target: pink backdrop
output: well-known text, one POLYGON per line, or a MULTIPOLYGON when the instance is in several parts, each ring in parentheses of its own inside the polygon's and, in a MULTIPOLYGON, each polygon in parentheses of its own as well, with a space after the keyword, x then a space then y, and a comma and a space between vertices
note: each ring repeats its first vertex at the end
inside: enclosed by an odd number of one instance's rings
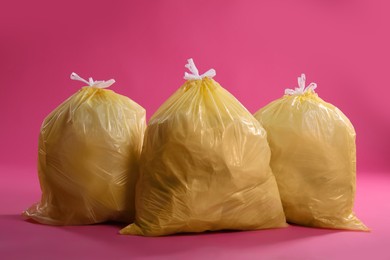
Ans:
MULTIPOLYGON (((187 58, 193 57, 201 73, 213 67, 218 73, 214 79, 234 95, 252 112, 283 95, 284 89, 296 87, 296 79, 302 72, 306 73, 308 83, 314 80, 318 85, 317 93, 324 99, 340 108, 351 120, 357 130, 358 176, 370 173, 389 173, 390 133, 390 104, 388 100, 390 48, 390 2, 386 0, 300 0, 294 1, 220 0, 172 0, 82 1, 78 0, 58 1, 45 0, 29 1, 2 1, 0 8, 0 58, 1 88, 0 117, 2 121, 0 129, 1 140, 0 173, 3 180, 7 179, 3 205, 9 206, 1 212, 14 215, 39 198, 40 193, 35 169, 36 165, 38 133, 42 121, 47 114, 83 85, 79 82, 71 81, 68 76, 74 71, 83 77, 91 76, 95 79, 117 79, 112 89, 118 93, 126 95, 146 108, 149 118, 164 101, 184 82, 183 75, 187 58), (7 200, 16 184, 29 192, 29 199, 7 200)), ((377 221, 372 218, 369 227, 377 221)))
POLYGON ((84 77, 92 76, 97 79, 115 78, 117 82, 112 89, 131 98, 146 108, 149 117, 183 82, 184 65, 187 58, 193 57, 201 72, 213 67, 217 72, 216 80, 239 99, 252 113, 269 102, 282 96, 284 88, 297 86, 296 77, 305 72, 308 80, 318 83, 318 93, 324 99, 340 108, 352 120, 358 135, 358 166, 360 171, 374 170, 383 171, 389 170, 388 155, 390 151, 390 106, 387 98, 390 52, 390 40, 388 29, 390 24, 389 5, 387 0, 293 1, 185 1, 181 0, 155 1, 62 1, 17 1, 8 1, 0 16, 1 42, 0 70, 2 75, 0 113, 3 120, 0 132, 2 139, 0 163, 24 165, 35 165, 39 127, 45 116, 65 99, 80 88, 80 84, 69 79, 69 74, 73 71, 84 77))

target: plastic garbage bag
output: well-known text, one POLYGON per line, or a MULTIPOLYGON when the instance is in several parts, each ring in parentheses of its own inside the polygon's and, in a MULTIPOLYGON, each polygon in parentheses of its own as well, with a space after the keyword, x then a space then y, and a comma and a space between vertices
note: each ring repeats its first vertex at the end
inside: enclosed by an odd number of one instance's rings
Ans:
POLYGON ((294 90, 286 89, 284 96, 259 110, 255 116, 267 131, 268 139, 271 150, 271 167, 276 177, 286 217, 288 222, 306 226, 340 229, 367 230, 366 226, 354 215, 353 208, 355 191, 356 165, 355 131, 353 126, 346 116, 334 106, 322 100, 314 91, 316 84, 312 83, 305 88, 305 74, 298 78, 299 87, 294 90))
POLYGON ((108 221, 118 221, 130 223, 134 220, 134 201, 135 183, 138 176, 139 160, 145 128, 145 110, 140 106, 128 98, 105 88, 113 84, 115 80, 103 81, 95 81, 91 78, 87 81, 72 73, 71 78, 82 81, 89 85, 81 89, 53 111, 48 116, 44 121, 40 131, 39 144, 38 172, 42 193, 41 201, 28 209, 22 214, 41 223, 53 225, 77 225, 98 223, 108 221))
POLYGON ((257 121, 235 98, 212 79, 216 72, 212 69, 200 76, 191 58, 186 66, 193 74, 185 74, 186 83, 166 101, 151 118, 145 134, 145 140, 141 156, 140 175, 136 189, 136 218, 134 223, 121 230, 121 234, 129 234, 149 236, 158 236, 184 232, 200 232, 210 230, 248 230, 281 227, 286 225, 285 219, 275 179, 269 166, 270 152, 266 137, 266 133, 257 121))

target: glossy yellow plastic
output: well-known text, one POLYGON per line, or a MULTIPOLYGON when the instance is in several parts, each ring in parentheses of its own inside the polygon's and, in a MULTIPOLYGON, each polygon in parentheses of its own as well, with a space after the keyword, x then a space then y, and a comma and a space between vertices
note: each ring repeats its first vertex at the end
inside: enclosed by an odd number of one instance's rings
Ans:
POLYGON ((255 116, 267 131, 269 144, 271 148, 271 167, 276 177, 286 217, 288 222, 306 226, 340 229, 361 230, 367 230, 366 226, 354 215, 353 208, 355 191, 356 165, 355 131, 353 126, 346 116, 337 108, 321 99, 312 89, 302 94, 287 95, 271 103, 258 111, 255 116))
POLYGON ((285 219, 275 179, 269 166, 270 151, 266 138, 266 133, 254 117, 229 93, 211 78, 206 77, 201 80, 189 80, 160 107, 150 120, 145 136, 145 141, 141 157, 141 173, 136 189, 136 218, 134 223, 121 230, 121 234, 128 234, 150 236, 158 236, 184 232, 201 232, 209 230, 249 230, 282 227, 286 225, 285 219))
POLYGON ((142 146, 145 127, 145 110, 140 106, 128 98, 109 90, 92 87, 84 87, 53 111, 44 121, 40 131, 38 170, 42 194, 41 201, 24 212, 24 215, 44 224, 57 225, 78 225, 98 223, 108 221, 122 221, 128 223, 134 220, 134 202, 135 182, 138 176, 139 158, 142 146))

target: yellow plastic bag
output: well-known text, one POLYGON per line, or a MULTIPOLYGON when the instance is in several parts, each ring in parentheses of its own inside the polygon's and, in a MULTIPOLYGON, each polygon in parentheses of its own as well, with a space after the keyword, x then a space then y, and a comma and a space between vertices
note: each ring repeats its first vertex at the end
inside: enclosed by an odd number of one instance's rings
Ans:
POLYGON ((305 89, 305 74, 298 78, 299 87, 294 90, 288 89, 283 97, 271 103, 258 111, 255 116, 266 129, 271 150, 271 167, 276 177, 286 217, 288 222, 306 226, 340 229, 361 230, 367 230, 366 226, 357 218, 353 212, 355 189, 356 165, 355 132, 353 126, 346 116, 337 108, 321 99, 314 91, 316 84, 312 83, 305 89))
POLYGON ((108 221, 122 221, 128 223, 132 222, 134 218, 134 201, 135 183, 138 176, 139 160, 145 128, 145 110, 140 106, 128 98, 109 90, 103 89, 116 81, 93 81, 91 77, 89 82, 72 73, 71 78, 82 81, 90 85, 81 89, 57 108, 44 120, 40 133, 38 171, 42 194, 41 201, 24 212, 24 215, 44 224, 57 225, 77 225, 98 223, 108 221))
POLYGON ((286 225, 276 182, 269 165, 270 153, 265 131, 256 120, 235 98, 212 79, 216 72, 212 69, 200 76, 191 58, 187 66, 193 74, 185 74, 186 83, 163 104, 150 120, 145 135, 145 141, 141 155, 140 176, 136 189, 136 222, 121 230, 121 234, 129 234, 149 236, 158 236, 184 232, 200 232, 208 230, 246 230, 281 227, 286 225))

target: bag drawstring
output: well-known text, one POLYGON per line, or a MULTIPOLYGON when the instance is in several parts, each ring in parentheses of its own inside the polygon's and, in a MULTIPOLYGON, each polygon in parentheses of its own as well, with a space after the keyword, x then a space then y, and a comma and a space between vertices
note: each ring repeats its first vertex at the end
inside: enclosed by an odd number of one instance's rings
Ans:
POLYGON ((72 72, 70 76, 71 79, 74 80, 80 81, 85 83, 92 87, 102 88, 106 88, 110 86, 115 83, 115 80, 113 79, 111 79, 107 81, 94 81, 92 77, 89 78, 89 81, 86 80, 82 78, 78 75, 76 73, 72 72))
POLYGON ((185 72, 184 77, 184 79, 189 80, 197 80, 202 79, 205 77, 213 78, 216 74, 216 71, 213 69, 208 70, 208 71, 201 75, 200 76, 198 70, 196 67, 192 58, 187 60, 189 62, 184 66, 189 69, 191 73, 189 73, 185 72))
POLYGON ((306 87, 305 88, 305 83, 306 79, 305 74, 302 73, 300 77, 298 77, 298 86, 300 87, 293 89, 285 89, 285 94, 287 95, 302 94, 308 92, 309 90, 313 90, 317 88, 317 84, 315 83, 311 83, 306 87))

